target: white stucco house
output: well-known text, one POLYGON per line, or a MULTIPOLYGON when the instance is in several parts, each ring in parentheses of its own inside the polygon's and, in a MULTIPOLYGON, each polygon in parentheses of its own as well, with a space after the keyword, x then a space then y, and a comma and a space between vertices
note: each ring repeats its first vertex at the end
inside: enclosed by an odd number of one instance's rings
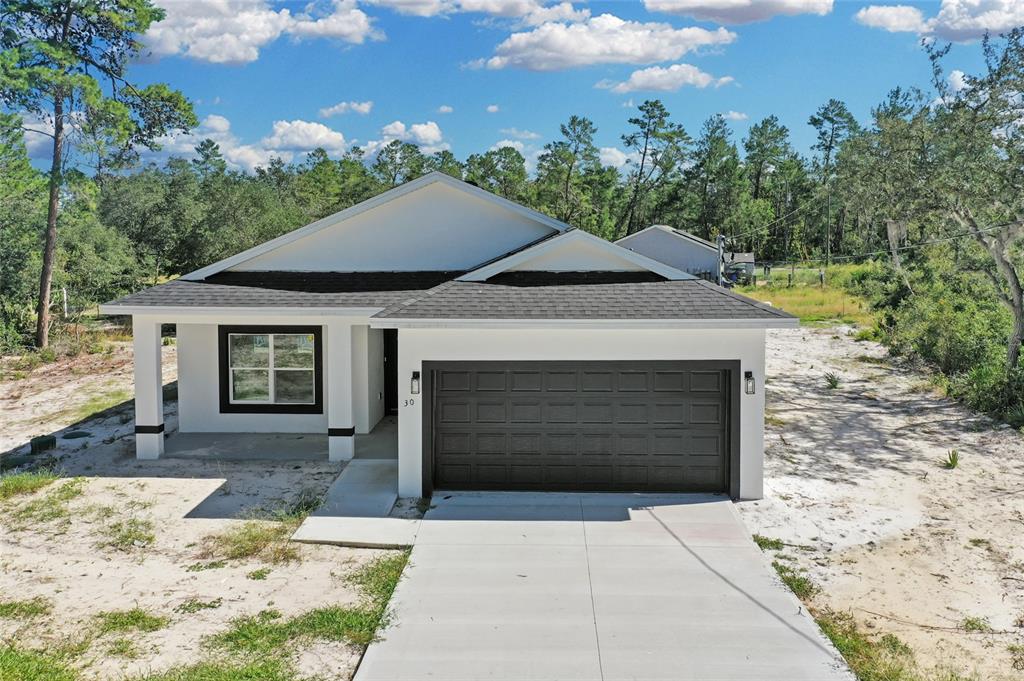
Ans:
POLYGON ((178 430, 182 433, 310 433, 325 438, 324 455, 336 460, 359 457, 358 436, 372 432, 389 412, 397 422, 398 493, 405 497, 429 496, 434 490, 712 491, 746 499, 762 497, 765 329, 798 325, 794 317, 440 173, 432 173, 348 209, 177 279, 103 305, 104 314, 132 316, 135 353, 137 457, 150 460, 163 454, 165 439, 161 384, 161 324, 176 324, 178 348, 178 430))
POLYGON ((721 257, 715 244, 682 230, 665 225, 653 225, 642 230, 624 237, 615 242, 619 246, 636 252, 683 271, 711 281, 717 281, 721 257))

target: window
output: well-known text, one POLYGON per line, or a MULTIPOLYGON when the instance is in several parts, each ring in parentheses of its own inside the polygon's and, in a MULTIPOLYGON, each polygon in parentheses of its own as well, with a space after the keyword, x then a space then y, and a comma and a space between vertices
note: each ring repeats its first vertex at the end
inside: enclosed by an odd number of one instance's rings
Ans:
POLYGON ((240 412, 322 413, 322 371, 319 327, 220 327, 221 391, 221 412, 240 412))

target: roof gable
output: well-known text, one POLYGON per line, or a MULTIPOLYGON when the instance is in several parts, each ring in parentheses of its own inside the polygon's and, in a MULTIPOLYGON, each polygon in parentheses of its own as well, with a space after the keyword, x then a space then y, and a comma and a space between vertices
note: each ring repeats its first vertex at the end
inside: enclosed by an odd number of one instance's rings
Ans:
POLYGON ((656 273, 670 280, 691 279, 690 275, 640 254, 623 248, 605 240, 580 230, 572 230, 478 268, 459 277, 459 281, 484 281, 502 272, 529 271, 562 272, 602 271, 637 272, 647 271, 656 273))
POLYGON ((222 271, 383 271, 464 270, 550 235, 565 231, 568 226, 550 217, 442 173, 433 172, 361 203, 184 276, 191 280, 199 280, 222 271))

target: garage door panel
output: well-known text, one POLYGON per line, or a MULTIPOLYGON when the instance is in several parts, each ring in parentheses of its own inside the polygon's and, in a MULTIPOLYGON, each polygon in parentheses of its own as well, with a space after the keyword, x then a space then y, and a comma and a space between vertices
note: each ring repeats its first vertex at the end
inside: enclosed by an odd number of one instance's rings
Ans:
POLYGON ((434 371, 432 470, 434 486, 441 489, 629 491, 726 491, 728 487, 728 384, 725 371, 687 362, 491 362, 480 364, 454 363, 434 371))

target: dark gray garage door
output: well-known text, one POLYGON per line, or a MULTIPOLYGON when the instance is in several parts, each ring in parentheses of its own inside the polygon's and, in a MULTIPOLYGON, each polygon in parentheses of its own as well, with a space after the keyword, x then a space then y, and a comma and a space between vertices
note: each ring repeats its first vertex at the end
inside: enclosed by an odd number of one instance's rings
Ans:
POLYGON ((432 391, 431 448, 428 464, 433 488, 459 490, 664 491, 730 491, 729 371, 720 363, 672 362, 455 362, 428 364, 432 391))

